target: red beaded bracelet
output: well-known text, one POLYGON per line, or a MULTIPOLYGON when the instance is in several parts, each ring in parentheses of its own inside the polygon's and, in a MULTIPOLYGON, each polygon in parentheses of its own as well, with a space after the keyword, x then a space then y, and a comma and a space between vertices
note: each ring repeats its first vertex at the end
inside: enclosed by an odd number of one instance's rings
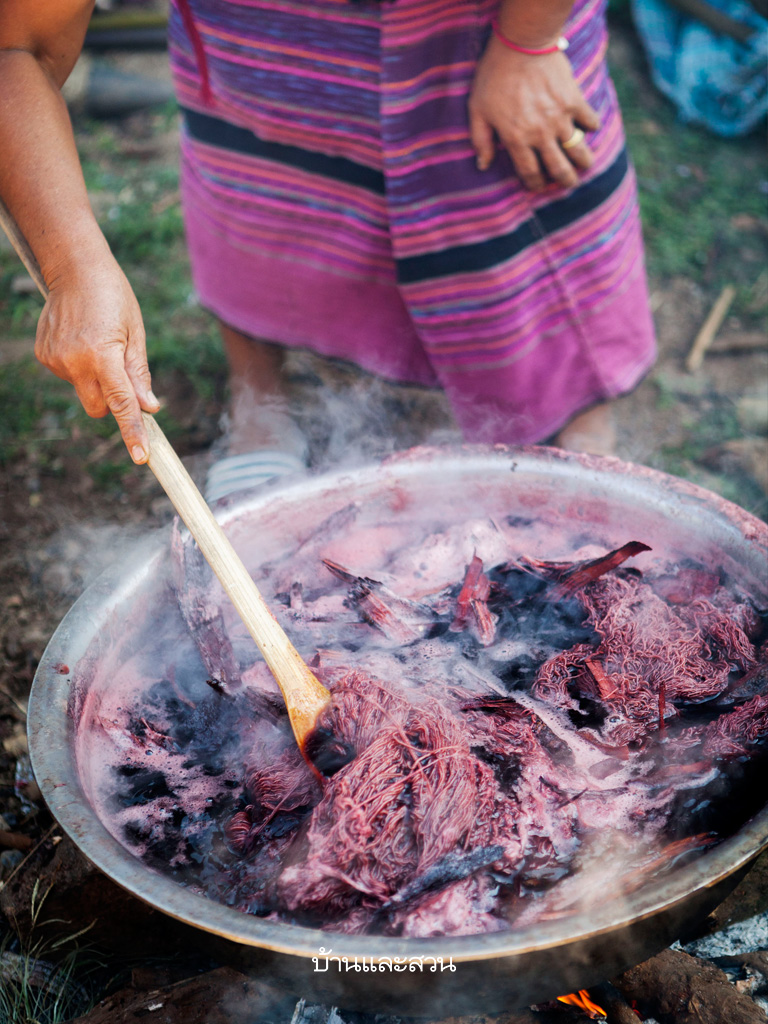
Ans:
POLYGON ((498 24, 498 20, 495 17, 492 22, 492 31, 499 41, 508 48, 516 52, 528 55, 544 55, 567 50, 569 45, 568 40, 562 36, 559 37, 556 43, 551 46, 543 48, 529 48, 520 46, 509 39, 503 34, 498 24))

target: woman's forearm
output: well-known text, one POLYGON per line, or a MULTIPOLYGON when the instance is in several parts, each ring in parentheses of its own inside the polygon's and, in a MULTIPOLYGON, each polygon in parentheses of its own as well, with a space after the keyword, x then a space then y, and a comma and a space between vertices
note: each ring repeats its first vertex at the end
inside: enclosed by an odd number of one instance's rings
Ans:
MULTIPOLYGON (((56 39, 47 38, 45 46, 35 45, 35 36, 23 18, 39 12, 36 5, 15 6, 16 21, 10 25, 23 44, 7 41, 8 23, 0 25, 0 194, 38 260, 49 294, 38 324, 35 352, 39 360, 61 378, 71 381, 87 413, 101 417, 112 411, 134 461, 146 462, 149 443, 140 410, 157 411, 158 403, 151 390, 141 312, 125 275, 117 264, 91 210, 68 114, 59 90, 80 50, 75 29, 84 9, 80 0, 70 0, 72 15, 63 27, 71 32, 67 47, 56 48, 56 39)), ((51 8, 54 16, 68 6, 61 0, 59 8, 51 8)))
POLYGON ((32 54, 18 50, 0 51, 0 193, 37 258, 49 289, 55 284, 57 277, 76 262, 88 262, 108 252, 108 247, 91 209, 66 107, 58 89, 32 54))

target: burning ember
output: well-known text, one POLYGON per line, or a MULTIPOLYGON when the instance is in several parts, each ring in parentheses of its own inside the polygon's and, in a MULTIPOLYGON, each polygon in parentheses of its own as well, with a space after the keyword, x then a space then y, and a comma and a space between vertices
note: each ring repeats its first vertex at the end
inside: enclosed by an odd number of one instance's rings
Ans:
POLYGON ((559 1001, 568 1005, 572 1005, 584 1010, 588 1017, 593 1020, 605 1019, 608 1015, 601 1007, 590 999, 589 994, 586 990, 580 990, 576 993, 572 993, 564 996, 557 997, 559 1001))
MULTIPOLYGON (((759 787, 751 787, 768 734, 766 623, 749 600, 701 565, 663 566, 640 572, 648 545, 637 542, 574 562, 546 562, 523 555, 518 523, 472 522, 419 536, 357 537, 338 520, 264 571, 286 627, 333 696, 310 752, 326 777, 321 783, 298 754, 279 697, 259 665, 242 672, 216 601, 202 587, 178 589, 182 608, 214 681, 200 689, 200 667, 176 665, 144 692, 140 706, 105 690, 96 711, 112 785, 102 810, 116 836, 146 862, 207 895, 252 914, 344 932, 416 936, 455 935, 504 930, 572 913, 596 898, 609 899, 631 890, 737 828, 760 803, 759 787), (355 554, 375 542, 390 552, 377 576, 355 572, 355 554)), ((195 553, 185 551, 187 584, 195 553)))

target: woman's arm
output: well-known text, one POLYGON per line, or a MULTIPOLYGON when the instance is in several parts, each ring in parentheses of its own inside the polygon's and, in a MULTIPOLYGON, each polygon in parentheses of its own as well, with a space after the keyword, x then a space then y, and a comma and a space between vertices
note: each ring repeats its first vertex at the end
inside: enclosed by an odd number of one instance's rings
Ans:
MULTIPOLYGON (((550 180, 568 188, 578 184, 577 169, 586 169, 592 164, 592 154, 584 141, 563 150, 563 144, 572 139, 576 126, 588 131, 599 128, 599 118, 586 101, 574 79, 567 56, 562 52, 534 55, 517 52, 504 45, 494 32, 478 64, 469 102, 470 132, 480 170, 487 169, 495 154, 495 134, 508 151, 523 184, 531 190, 542 190, 550 180)), ((520 48, 543 49, 555 45, 573 5, 573 0, 501 0, 497 22, 500 32, 520 48)))
POLYGON ((66 107, 59 90, 78 58, 92 8, 92 0, 4 0, 0 37, 0 194, 35 254, 50 292, 38 325, 35 354, 54 373, 72 383, 87 413, 97 417, 113 412, 134 462, 145 462, 148 444, 139 409, 155 412, 159 405, 152 394, 141 314, 130 285, 114 259, 90 207, 66 107))

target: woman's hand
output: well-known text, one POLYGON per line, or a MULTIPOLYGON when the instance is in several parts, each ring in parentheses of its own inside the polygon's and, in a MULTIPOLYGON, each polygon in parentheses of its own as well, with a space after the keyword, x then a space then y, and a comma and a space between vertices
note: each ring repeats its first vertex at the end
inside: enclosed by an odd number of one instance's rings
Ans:
POLYGON ((540 191, 552 180, 565 188, 578 184, 577 169, 585 170, 591 166, 593 159, 590 149, 583 140, 564 150, 563 145, 571 140, 577 127, 589 132, 599 128, 599 118, 584 98, 574 79, 569 61, 562 52, 540 55, 529 55, 511 51, 493 34, 478 64, 469 100, 470 133, 479 169, 486 170, 495 156, 495 134, 509 153, 521 181, 529 190, 540 191))
POLYGON ((141 417, 141 409, 155 413, 160 406, 152 392, 145 347, 145 334, 140 310, 130 285, 105 244, 91 256, 79 255, 73 263, 59 267, 48 277, 49 295, 38 324, 35 351, 38 360, 60 377, 72 383, 86 412, 92 417, 104 417, 110 410, 114 415, 133 462, 146 462, 149 447, 147 435, 141 417))

